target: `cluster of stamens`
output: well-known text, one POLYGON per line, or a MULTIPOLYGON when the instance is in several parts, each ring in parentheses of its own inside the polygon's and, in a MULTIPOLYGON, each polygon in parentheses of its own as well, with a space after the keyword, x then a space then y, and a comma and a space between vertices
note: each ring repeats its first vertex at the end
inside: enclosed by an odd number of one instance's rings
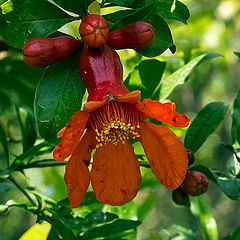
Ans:
POLYGON ((133 104, 114 101, 110 101, 108 104, 96 110, 91 113, 91 118, 90 122, 96 133, 96 138, 97 142, 96 149, 103 146, 110 142, 115 145, 116 145, 121 141, 123 145, 130 137, 135 139, 140 137, 139 130, 139 120, 138 113, 133 104))

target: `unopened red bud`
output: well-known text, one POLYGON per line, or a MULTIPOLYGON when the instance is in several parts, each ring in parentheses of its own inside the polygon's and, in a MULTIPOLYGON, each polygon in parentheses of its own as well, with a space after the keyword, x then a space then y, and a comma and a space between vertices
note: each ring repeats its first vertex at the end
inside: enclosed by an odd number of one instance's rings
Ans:
POLYGON ((183 205, 187 204, 187 203, 189 199, 188 195, 183 191, 181 187, 180 187, 176 189, 172 192, 172 198, 175 203, 179 205, 183 205))
POLYGON ((35 38, 25 43, 22 49, 22 52, 24 56, 24 61, 30 66, 35 68, 39 68, 43 67, 48 66, 58 61, 60 61, 68 59, 74 56, 75 53, 82 47, 83 47, 83 43, 76 39, 70 37, 64 36, 63 37, 51 38, 35 38))
POLYGON ((184 181, 182 185, 182 188, 184 192, 192 196, 198 196, 206 192, 208 188, 208 180, 206 176, 202 173, 193 171, 195 172, 188 172, 184 181))
POLYGON ((155 38, 154 31, 154 29, 152 25, 146 22, 139 21, 122 28, 114 31, 109 34, 108 43, 109 45, 115 49, 131 48, 132 49, 142 49, 147 47, 151 45, 153 42, 155 38))
POLYGON ((186 149, 188 160, 188 164, 189 166, 193 164, 195 160, 195 158, 194 154, 190 149, 186 149))
POLYGON ((87 16, 86 16, 82 21, 79 28, 79 32, 82 39, 89 47, 95 48, 99 48, 104 46, 107 41, 109 33, 109 29, 107 21, 102 17, 100 15, 92 14, 87 16))

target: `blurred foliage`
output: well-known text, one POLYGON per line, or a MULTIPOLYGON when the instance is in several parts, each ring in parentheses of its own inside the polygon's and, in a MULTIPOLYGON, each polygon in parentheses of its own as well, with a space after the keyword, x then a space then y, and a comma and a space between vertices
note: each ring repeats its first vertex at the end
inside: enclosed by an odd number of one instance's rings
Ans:
MULTIPOLYGON (((239 48, 240 30, 240 2, 236 0, 190 0, 182 1, 185 5, 176 1, 176 11, 170 11, 168 1, 143 0, 105 1, 101 2, 101 12, 108 21, 113 30, 138 20, 150 21, 156 29, 156 42, 149 48, 141 51, 125 50, 118 51, 124 67, 125 84, 131 90, 141 89, 143 97, 176 102, 177 111, 188 115, 193 122, 187 130, 170 128, 181 138, 185 135, 185 145, 196 153, 196 162, 191 169, 203 172, 212 183, 206 195, 196 198, 190 198, 191 208, 175 206, 171 199, 171 192, 163 188, 151 173, 139 143, 133 144, 140 162, 143 179, 140 191, 134 201, 120 207, 112 207, 99 203, 90 188, 80 207, 74 210, 70 209, 63 177, 65 162, 59 163, 53 160, 51 153, 54 146, 37 136, 36 127, 37 122, 41 136, 53 142, 57 131, 67 123, 72 113, 81 108, 85 88, 80 84, 74 67, 75 60, 71 59, 51 66, 46 70, 29 68, 24 62, 20 49, 27 40, 36 37, 47 37, 59 29, 66 34, 75 33, 79 24, 79 19, 86 15, 87 7, 92 0, 70 1, 58 0, 54 1, 61 9, 48 0, 40 1, 0 0, 1 12, 0 19, 0 100, 0 204, 0 239, 46 239, 174 239, 213 239, 238 240, 240 235, 239 224, 240 176, 239 172, 240 154, 239 80, 240 70, 239 48), (51 107, 49 111, 41 112, 36 105, 44 103, 51 107), (33 105, 35 92, 39 83, 35 103, 36 122, 33 116, 33 105), (79 91, 67 103, 66 98, 74 91, 73 86, 79 91), (64 104, 69 104, 67 113, 61 118, 64 104), (67 73, 72 77, 68 78, 64 75, 68 69, 72 69, 67 73), (59 94, 63 87, 66 95, 59 94), (35 28, 34 22, 39 22, 39 26, 35 28), (188 7, 191 14, 189 19, 188 9, 184 6, 188 7), (43 13, 47 20, 42 21, 43 13), (156 56, 148 60, 149 56, 156 56), (13 13, 12 6, 16 7, 13 13), (70 14, 69 11, 79 15, 70 14), (20 24, 19 19, 25 23, 20 24), (54 121, 46 123, 49 119, 54 121)), ((92 5, 91 12, 97 10, 92 5)))

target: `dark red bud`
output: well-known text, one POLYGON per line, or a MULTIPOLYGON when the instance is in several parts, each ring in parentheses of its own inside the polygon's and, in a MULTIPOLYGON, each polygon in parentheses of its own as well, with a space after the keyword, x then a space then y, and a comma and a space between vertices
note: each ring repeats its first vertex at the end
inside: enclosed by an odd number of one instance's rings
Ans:
POLYGON ((83 41, 89 46, 93 48, 99 48, 104 46, 107 41, 109 33, 109 29, 107 21, 102 17, 100 15, 92 14, 87 16, 82 20, 82 21, 79 28, 79 32, 81 36, 83 41))
POLYGON ((193 164, 195 160, 195 158, 194 154, 190 149, 186 149, 188 160, 188 164, 189 166, 193 164))
POLYGON ((174 202, 178 205, 183 205, 187 204, 187 203, 189 199, 188 195, 183 191, 181 187, 180 187, 176 189, 172 192, 172 198, 174 202))
POLYGON ((139 21, 122 28, 114 31, 109 34, 108 43, 109 45, 115 49, 131 48, 134 49, 142 49, 147 47, 151 45, 155 39, 154 30, 153 26, 151 24, 144 22, 139 21))
POLYGON ((208 180, 206 176, 202 173, 193 171, 195 172, 188 172, 184 181, 182 185, 182 188, 184 192, 192 196, 198 196, 206 192, 208 188, 208 180))
POLYGON ((106 44, 103 48, 99 49, 89 48, 86 44, 84 47, 82 52, 80 56, 78 70, 83 82, 87 89, 89 94, 88 101, 98 101, 103 100, 109 96, 109 94, 116 96, 121 96, 126 94, 129 92, 123 84, 123 70, 121 62, 119 57, 116 51, 106 44))
POLYGON ((68 59, 74 56, 75 53, 82 47, 83 47, 83 43, 73 38, 65 36, 61 37, 53 38, 36 38, 31 40, 24 44, 23 49, 22 47, 22 52, 24 56, 24 60, 29 66, 37 68, 48 66, 58 61, 60 61, 68 59))

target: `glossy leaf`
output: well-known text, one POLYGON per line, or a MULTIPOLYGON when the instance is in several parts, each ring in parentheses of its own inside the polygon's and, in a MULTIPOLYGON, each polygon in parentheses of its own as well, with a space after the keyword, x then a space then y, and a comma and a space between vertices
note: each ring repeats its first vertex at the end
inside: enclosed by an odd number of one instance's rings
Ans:
POLYGON ((66 0, 54 0, 55 4, 56 3, 63 8, 69 11, 77 14, 81 16, 79 17, 83 17, 87 15, 87 11, 88 7, 93 1, 94 0, 70 0, 72 1, 66 0))
POLYGON ((137 226, 141 224, 141 222, 139 221, 127 220, 121 219, 117 219, 117 220, 111 223, 106 224, 98 227, 93 228, 87 231, 80 239, 93 239, 102 237, 109 237, 113 236, 114 238, 114 235, 128 230, 136 228, 137 226))
POLYGON ((220 56, 222 55, 215 53, 211 53, 207 54, 204 54, 195 58, 172 74, 161 81, 160 88, 160 99, 158 100, 162 101, 166 99, 170 94, 177 86, 185 83, 189 78, 192 73, 196 68, 198 66, 204 62, 220 56))
POLYGON ((213 133, 217 128, 222 121, 223 121, 228 109, 228 105, 222 102, 212 102, 207 105, 200 111, 191 124, 188 129, 185 136, 184 143, 186 149, 190 149, 194 152, 196 152, 202 145, 211 133, 213 133))
POLYGON ((119 6, 127 7, 131 5, 130 4, 134 2, 136 0, 109 0, 105 2, 111 2, 109 3, 115 4, 119 6))
POLYGON ((232 127, 231 131, 232 137, 232 142, 234 143, 236 139, 237 139, 240 145, 239 137, 240 139, 240 134, 239 130, 240 126, 240 91, 239 91, 236 98, 235 99, 233 106, 232 121, 232 127))
POLYGON ((205 197, 205 195, 200 195, 202 196, 196 197, 199 211, 199 216, 200 220, 204 235, 206 240, 218 240, 218 233, 217 224, 215 219, 212 213, 211 208, 208 203, 205 197))
POLYGON ((1 124, 0 122, 0 142, 3 148, 5 154, 6 162, 8 164, 6 164, 9 168, 9 153, 7 140, 7 136, 5 130, 1 124))
POLYGON ((48 141, 53 143, 57 143, 57 132, 61 129, 66 126, 72 115, 76 112, 81 109, 82 102, 82 98, 85 92, 85 87, 82 82, 79 75, 78 70, 77 64, 78 56, 68 60, 59 62, 50 66, 44 73, 36 92, 34 104, 35 113, 38 127, 40 135, 48 141))
POLYGON ((240 200, 240 179, 231 175, 230 175, 223 173, 218 172, 210 169, 204 166, 200 165, 199 166, 195 166, 190 169, 192 171, 199 171, 205 174, 209 180, 213 182, 219 186, 220 188, 230 199, 235 200, 240 200))
POLYGON ((1 5, 0 22, 1 27, 0 29, 0 33, 6 40, 10 45, 17 48, 21 48, 27 41, 33 38, 40 37, 46 37, 61 27, 65 24, 72 21, 76 19, 48 1, 44 0, 39 1, 39 0, 10 0, 5 4, 1 5))
POLYGON ((21 131, 22 137, 23 152, 24 152, 31 148, 34 144, 36 140, 37 136, 37 131, 35 119, 32 113, 26 109, 18 108, 18 106, 16 106, 16 110, 19 123, 21 131))
POLYGON ((135 67, 132 72, 128 75, 127 79, 124 81, 124 85, 128 88, 129 91, 140 90, 141 92, 141 97, 142 99, 149 98, 154 99, 158 99, 159 90, 155 91, 161 80, 164 70, 166 66, 166 62, 162 62, 155 59, 151 59, 153 60, 145 60, 135 67))

